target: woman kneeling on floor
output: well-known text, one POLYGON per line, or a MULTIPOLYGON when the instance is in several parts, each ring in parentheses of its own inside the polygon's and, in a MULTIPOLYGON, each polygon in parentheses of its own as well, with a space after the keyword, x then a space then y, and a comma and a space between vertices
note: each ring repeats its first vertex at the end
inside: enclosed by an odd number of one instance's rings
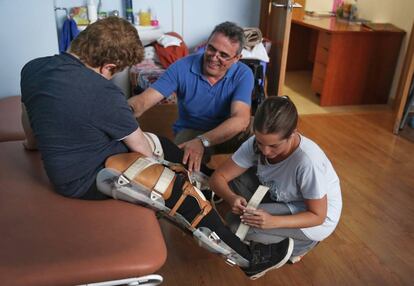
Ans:
POLYGON ((228 215, 228 221, 232 228, 237 227, 240 222, 250 226, 245 240, 261 242, 266 244, 278 242, 288 237, 294 238, 294 247, 290 262, 294 263, 299 261, 305 254, 333 232, 340 218, 342 203, 339 179, 330 161, 317 144, 299 133, 297 129, 298 115, 295 105, 287 96, 282 97, 269 97, 262 104, 256 113, 254 121, 254 135, 250 138, 220 167, 215 171, 210 180, 211 189, 231 206, 232 215, 228 215), (268 192, 257 209, 247 208, 247 202, 260 184, 269 188, 268 192))

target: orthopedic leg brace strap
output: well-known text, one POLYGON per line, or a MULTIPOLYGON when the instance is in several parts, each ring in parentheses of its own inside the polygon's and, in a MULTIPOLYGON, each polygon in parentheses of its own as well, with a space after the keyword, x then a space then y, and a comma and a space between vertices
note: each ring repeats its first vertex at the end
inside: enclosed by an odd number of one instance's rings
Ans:
POLYGON ((167 214, 167 217, 178 223, 181 226, 189 230, 198 241, 200 245, 212 252, 217 253, 224 257, 228 263, 232 265, 236 264, 242 267, 247 267, 249 262, 225 243, 220 238, 214 231, 207 227, 197 227, 202 219, 212 210, 212 206, 198 189, 190 183, 187 170, 181 164, 172 164, 168 167, 162 164, 158 160, 151 158, 147 158, 138 153, 125 153, 112 156, 106 160, 106 168, 100 171, 97 178, 97 182, 99 190, 106 194, 115 198, 135 203, 147 205, 157 210, 167 214), (196 201, 200 210, 190 223, 184 216, 182 216, 178 211, 183 202, 190 197, 196 201), (178 175, 174 172, 182 173, 186 178, 182 187, 182 191, 181 195, 173 207, 169 208, 165 204, 172 194, 174 184, 178 175))

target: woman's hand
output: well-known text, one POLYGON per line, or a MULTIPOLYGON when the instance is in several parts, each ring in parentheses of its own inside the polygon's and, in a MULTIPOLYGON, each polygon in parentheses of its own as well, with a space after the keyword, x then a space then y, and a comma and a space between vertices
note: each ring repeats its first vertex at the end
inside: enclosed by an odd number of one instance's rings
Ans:
POLYGON ((247 202, 245 198, 241 196, 235 195, 231 200, 230 204, 232 211, 232 213, 238 215, 242 215, 247 206, 247 202))
POLYGON ((241 218, 241 222, 249 226, 261 229, 267 229, 274 228, 278 227, 276 222, 278 217, 272 215, 265 211, 261 209, 253 210, 255 209, 248 209, 246 208, 240 218, 241 218))
POLYGON ((322 224, 326 218, 327 212, 327 195, 320 199, 314 199, 304 200, 308 210, 289 215, 272 215, 261 208, 256 210, 246 208, 241 216, 240 215, 241 222, 249 226, 261 229, 280 228, 301 228, 317 226, 322 224))

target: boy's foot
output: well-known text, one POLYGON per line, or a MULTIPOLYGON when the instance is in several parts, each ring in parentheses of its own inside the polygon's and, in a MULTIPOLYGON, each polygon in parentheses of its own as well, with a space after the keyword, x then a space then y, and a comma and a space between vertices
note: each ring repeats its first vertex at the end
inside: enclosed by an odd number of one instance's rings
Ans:
POLYGON ((292 238, 287 238, 279 243, 271 244, 267 245, 255 242, 251 242, 250 246, 252 253, 252 258, 250 262, 250 267, 243 269, 245 273, 250 279, 254 280, 262 276, 267 272, 273 269, 279 268, 285 264, 289 259, 291 255, 293 250, 294 242, 292 238))

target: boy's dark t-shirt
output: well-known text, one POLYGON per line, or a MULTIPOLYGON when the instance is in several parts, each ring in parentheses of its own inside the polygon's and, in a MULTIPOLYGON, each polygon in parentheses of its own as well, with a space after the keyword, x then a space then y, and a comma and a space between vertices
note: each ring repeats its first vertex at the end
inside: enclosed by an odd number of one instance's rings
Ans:
POLYGON ((95 182, 97 172, 102 168, 106 158, 114 154, 128 152, 127 148, 121 140, 133 132, 138 128, 138 124, 133 115, 121 90, 114 84, 99 74, 88 68, 80 61, 70 54, 65 53, 55 56, 40 58, 31 61, 23 67, 21 74, 21 83, 22 101, 25 105, 33 131, 35 135, 48 177, 55 186, 57 192, 65 196, 74 197, 82 197, 95 182))

